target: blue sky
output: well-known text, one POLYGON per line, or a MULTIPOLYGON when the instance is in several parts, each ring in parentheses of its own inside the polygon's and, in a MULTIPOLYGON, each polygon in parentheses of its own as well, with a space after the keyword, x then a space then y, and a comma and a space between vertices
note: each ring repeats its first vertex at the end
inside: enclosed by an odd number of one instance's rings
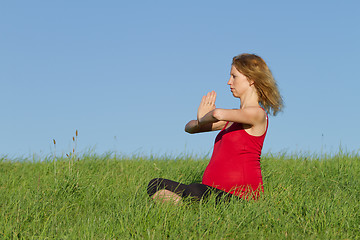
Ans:
POLYGON ((75 1, 9 1, 0 3, 0 104, 1 108, 0 131, 0 155, 16 156, 47 155, 54 153, 52 139, 57 141, 57 154, 70 152, 76 128, 79 132, 77 151, 81 152, 92 151, 100 154, 111 151, 123 154, 161 154, 177 155, 183 153, 205 154, 210 153, 216 133, 189 135, 184 132, 184 125, 196 116, 196 111, 202 96, 213 89, 217 92, 217 108, 234 108, 239 106, 239 101, 233 97, 227 85, 232 57, 241 53, 255 53, 264 58, 274 74, 285 102, 285 110, 276 117, 270 117, 269 131, 264 144, 263 152, 337 152, 340 145, 347 151, 359 151, 359 97, 360 16, 358 12, 360 5, 359 1, 304 1, 293 3, 285 1, 75 1))

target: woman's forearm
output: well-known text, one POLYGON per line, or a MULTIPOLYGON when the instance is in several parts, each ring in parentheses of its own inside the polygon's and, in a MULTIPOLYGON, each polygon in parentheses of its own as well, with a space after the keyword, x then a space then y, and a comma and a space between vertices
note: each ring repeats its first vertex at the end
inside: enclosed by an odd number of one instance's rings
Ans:
POLYGON ((200 124, 199 123, 197 120, 192 120, 188 122, 185 127, 185 131, 191 134, 210 131, 212 130, 212 123, 200 124))

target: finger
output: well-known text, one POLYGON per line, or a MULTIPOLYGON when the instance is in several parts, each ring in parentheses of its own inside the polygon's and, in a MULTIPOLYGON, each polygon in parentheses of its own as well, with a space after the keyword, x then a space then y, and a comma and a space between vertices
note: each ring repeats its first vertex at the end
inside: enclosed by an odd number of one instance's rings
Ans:
POLYGON ((208 92, 204 97, 204 104, 209 104, 210 94, 210 92, 208 92))
POLYGON ((208 101, 211 96, 211 92, 208 92, 207 95, 207 99, 208 101))
POLYGON ((209 92, 207 101, 210 106, 213 102, 213 93, 211 92, 209 92))
POLYGON ((214 91, 212 91, 210 97, 209 102, 210 100, 211 105, 214 105, 216 100, 216 92, 214 91))
POLYGON ((203 96, 200 104, 202 104, 202 105, 206 103, 206 96, 203 96))

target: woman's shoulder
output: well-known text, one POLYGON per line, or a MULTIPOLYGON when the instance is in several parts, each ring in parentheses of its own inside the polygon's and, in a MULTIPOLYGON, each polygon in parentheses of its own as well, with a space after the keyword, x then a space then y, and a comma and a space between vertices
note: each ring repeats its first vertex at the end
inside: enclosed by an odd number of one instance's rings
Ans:
POLYGON ((265 110, 260 106, 249 106, 242 109, 247 115, 252 117, 252 118, 260 121, 265 119, 267 118, 267 114, 265 110))

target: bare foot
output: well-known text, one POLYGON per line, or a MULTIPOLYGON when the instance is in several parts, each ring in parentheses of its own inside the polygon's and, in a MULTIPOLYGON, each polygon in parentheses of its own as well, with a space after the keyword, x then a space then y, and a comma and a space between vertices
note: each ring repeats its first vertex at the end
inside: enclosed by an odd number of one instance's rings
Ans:
POLYGON ((151 197, 157 202, 167 203, 166 202, 172 203, 176 205, 180 203, 181 203, 182 198, 179 195, 168 190, 163 189, 158 191, 151 197))

